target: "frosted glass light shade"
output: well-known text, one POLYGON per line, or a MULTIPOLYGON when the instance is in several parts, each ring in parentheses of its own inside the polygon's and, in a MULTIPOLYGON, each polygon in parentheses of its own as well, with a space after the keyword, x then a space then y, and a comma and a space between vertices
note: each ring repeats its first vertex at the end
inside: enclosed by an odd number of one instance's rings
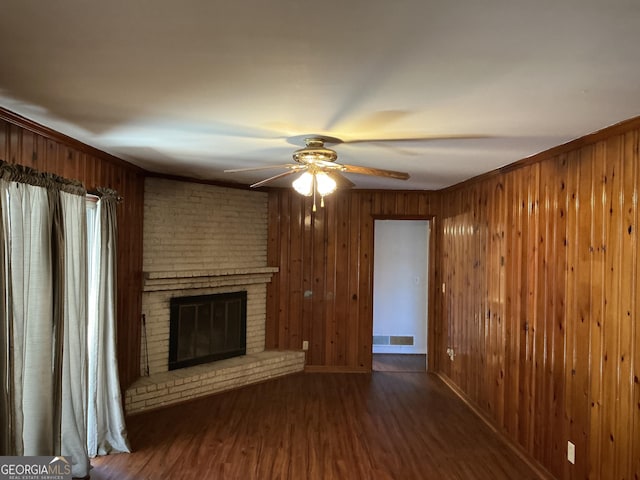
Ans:
POLYGON ((302 175, 292 182, 292 185, 295 190, 302 195, 307 196, 311 196, 313 192, 313 175, 306 170, 302 175))
POLYGON ((337 186, 335 180, 328 175, 324 172, 317 172, 316 175, 316 185, 317 191, 321 196, 325 196, 330 194, 335 191, 337 186))

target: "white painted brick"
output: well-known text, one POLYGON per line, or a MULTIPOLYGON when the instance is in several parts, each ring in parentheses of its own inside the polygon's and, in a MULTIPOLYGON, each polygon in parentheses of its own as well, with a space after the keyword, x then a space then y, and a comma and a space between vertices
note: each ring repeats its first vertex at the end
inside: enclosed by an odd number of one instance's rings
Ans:
POLYGON ((198 382, 190 382, 171 388, 170 391, 172 393, 189 391, 201 386, 201 381, 196 381, 198 382))
POLYGON ((171 393, 173 394, 168 394, 161 397, 156 397, 152 399, 148 399, 146 403, 146 407, 166 405, 172 403, 176 400, 180 399, 180 393, 171 393))
POLYGON ((160 179, 148 178, 145 185, 144 230, 144 270, 167 270, 203 269, 203 265, 210 265, 214 268, 234 267, 241 263, 248 266, 266 265, 267 223, 267 193, 233 189, 160 179))
POLYGON ((147 378, 138 380, 126 393, 126 409, 129 414, 151 408, 226 390, 300 371, 304 370, 304 352, 270 352, 266 351, 258 354, 226 360, 212 364, 182 369, 175 372, 166 372, 147 378), (157 392, 148 392, 140 395, 136 394, 142 383, 148 387, 148 382, 157 382, 157 392), (174 385, 179 377, 182 381, 182 385, 174 385), (159 395, 155 397, 149 395, 154 393, 159 395), (167 378, 174 378, 169 382, 167 378))

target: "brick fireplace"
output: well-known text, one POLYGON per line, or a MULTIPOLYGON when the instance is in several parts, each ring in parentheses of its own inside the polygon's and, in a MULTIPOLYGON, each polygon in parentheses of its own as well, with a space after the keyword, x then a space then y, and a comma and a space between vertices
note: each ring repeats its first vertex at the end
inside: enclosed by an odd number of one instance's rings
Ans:
POLYGON ((267 223, 267 197, 265 193, 223 188, 209 185, 150 178, 145 185, 143 318, 144 322, 141 349, 141 377, 126 391, 125 404, 127 413, 133 413, 304 370, 304 351, 265 351, 266 286, 278 269, 266 265, 267 223), (169 324, 171 299, 177 297, 240 291, 246 291, 246 355, 180 369, 169 371, 169 324))
POLYGON ((173 370, 238 356, 246 355, 246 290, 238 290, 233 292, 173 297, 170 302, 169 368, 173 370))

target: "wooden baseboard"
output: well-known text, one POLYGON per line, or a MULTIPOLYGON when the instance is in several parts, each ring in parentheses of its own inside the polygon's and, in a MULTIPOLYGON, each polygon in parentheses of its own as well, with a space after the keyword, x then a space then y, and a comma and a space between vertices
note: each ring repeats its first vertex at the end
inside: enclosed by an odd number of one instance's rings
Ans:
POLYGON ((490 417, 479 407, 447 376, 441 372, 433 372, 437 377, 469 407, 500 439, 500 440, 534 471, 537 473, 542 480, 558 480, 551 473, 528 453, 523 447, 516 443, 503 432, 497 428, 490 417))
POLYGON ((351 367, 343 366, 332 366, 330 365, 326 366, 322 366, 306 365, 304 369, 305 373, 371 373, 371 370, 367 369, 359 369, 351 367))

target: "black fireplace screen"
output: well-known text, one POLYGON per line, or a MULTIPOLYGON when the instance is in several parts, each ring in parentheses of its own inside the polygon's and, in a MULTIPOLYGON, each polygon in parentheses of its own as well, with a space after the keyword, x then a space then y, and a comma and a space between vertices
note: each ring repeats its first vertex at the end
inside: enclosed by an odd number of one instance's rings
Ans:
POLYGON ((237 292, 197 296, 171 298, 170 306, 169 370, 171 370, 246 354, 246 291, 237 292))

